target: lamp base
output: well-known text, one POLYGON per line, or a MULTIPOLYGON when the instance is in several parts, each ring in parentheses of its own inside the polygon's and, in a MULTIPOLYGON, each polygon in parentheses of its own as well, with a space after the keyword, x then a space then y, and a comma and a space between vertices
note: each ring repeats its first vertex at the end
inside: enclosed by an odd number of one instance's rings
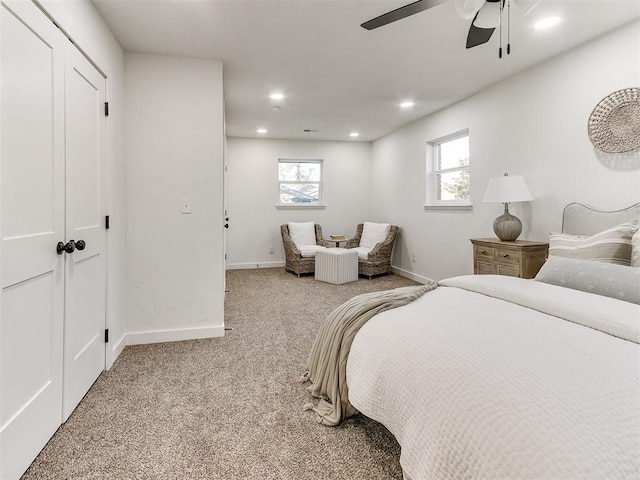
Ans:
POLYGON ((508 210, 508 204, 505 203, 505 213, 494 220, 493 227, 494 231, 497 237, 502 241, 516 241, 522 230, 522 223, 518 218, 510 214, 508 210))

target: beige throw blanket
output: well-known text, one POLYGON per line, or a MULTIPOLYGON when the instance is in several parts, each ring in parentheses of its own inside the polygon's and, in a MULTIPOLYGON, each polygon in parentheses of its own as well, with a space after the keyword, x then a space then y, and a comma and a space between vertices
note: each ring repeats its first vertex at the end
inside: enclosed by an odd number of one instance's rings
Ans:
POLYGON ((353 340, 360 329, 368 320, 378 313, 408 304, 426 292, 435 289, 438 282, 431 281, 424 285, 398 288, 391 290, 364 294, 354 297, 337 308, 328 316, 317 335, 308 362, 305 378, 313 383, 306 390, 319 399, 317 403, 305 404, 305 410, 313 410, 316 414, 319 423, 329 426, 336 426, 345 419, 359 412, 348 401, 348 389, 346 381, 346 370, 347 360, 353 340))

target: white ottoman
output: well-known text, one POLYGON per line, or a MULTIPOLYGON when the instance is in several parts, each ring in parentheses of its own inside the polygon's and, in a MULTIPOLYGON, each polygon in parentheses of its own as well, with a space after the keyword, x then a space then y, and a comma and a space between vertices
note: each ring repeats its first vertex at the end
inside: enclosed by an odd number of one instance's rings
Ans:
POLYGON ((333 248, 328 248, 316 252, 315 257, 315 279, 321 281, 334 284, 342 284, 358 280, 358 253, 355 249, 333 248))

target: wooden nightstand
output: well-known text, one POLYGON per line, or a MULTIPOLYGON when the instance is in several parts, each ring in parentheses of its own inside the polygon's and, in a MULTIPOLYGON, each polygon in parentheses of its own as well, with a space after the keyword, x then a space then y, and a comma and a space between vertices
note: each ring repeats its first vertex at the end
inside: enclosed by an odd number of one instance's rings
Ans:
POLYGON ((496 274, 514 276, 524 278, 533 278, 544 263, 548 254, 548 243, 527 241, 501 241, 495 238, 470 239, 474 249, 474 274, 496 274))

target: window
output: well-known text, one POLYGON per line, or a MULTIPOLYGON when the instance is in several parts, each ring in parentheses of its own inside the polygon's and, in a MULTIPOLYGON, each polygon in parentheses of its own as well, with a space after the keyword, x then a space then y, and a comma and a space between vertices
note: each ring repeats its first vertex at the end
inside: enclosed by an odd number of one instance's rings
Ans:
POLYGON ((278 165, 279 175, 279 204, 285 206, 317 206, 321 205, 322 177, 322 160, 295 160, 279 159, 278 165))
POLYGON ((434 206, 471 206, 470 195, 469 144, 469 135, 467 130, 434 141, 429 143, 427 158, 428 183, 427 188, 427 205, 434 206))

